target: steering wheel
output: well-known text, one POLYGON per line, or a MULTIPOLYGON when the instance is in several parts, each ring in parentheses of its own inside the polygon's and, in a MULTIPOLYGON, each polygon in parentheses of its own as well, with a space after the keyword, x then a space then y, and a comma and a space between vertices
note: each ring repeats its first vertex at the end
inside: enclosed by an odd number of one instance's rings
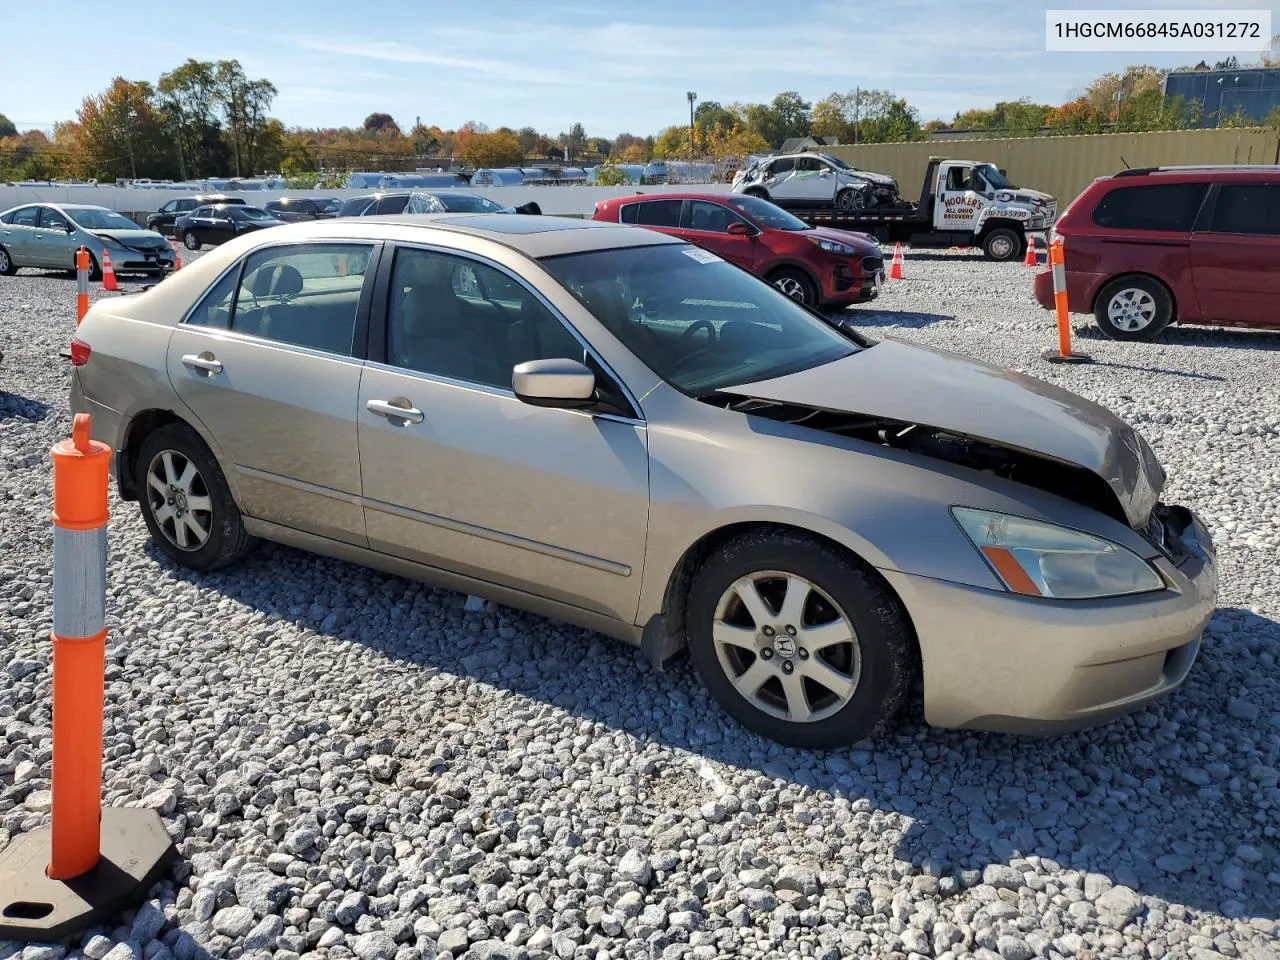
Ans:
POLYGON ((715 346, 718 336, 716 328, 710 320, 700 319, 691 324, 680 337, 679 344, 682 348, 686 347, 691 343, 694 336, 701 330, 705 329, 708 333, 708 342, 699 352, 709 349, 715 346))

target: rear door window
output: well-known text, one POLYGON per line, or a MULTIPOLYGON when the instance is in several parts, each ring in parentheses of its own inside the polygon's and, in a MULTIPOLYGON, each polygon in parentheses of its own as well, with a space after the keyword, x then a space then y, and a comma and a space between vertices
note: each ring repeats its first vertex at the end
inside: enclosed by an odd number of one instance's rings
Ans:
MULTIPOLYGON (((363 244, 302 244, 256 251, 248 257, 235 297, 231 329, 270 340, 346 356, 351 354, 361 292, 373 247, 363 244)), ((213 317, 216 326, 216 304, 213 317)))
POLYGON ((35 206, 30 206, 19 209, 13 212, 12 219, 9 221, 12 225, 19 226, 36 227, 37 223, 39 208, 35 206))
POLYGON ((1210 231, 1214 233, 1280 236, 1280 184, 1243 183, 1239 184, 1223 184, 1220 188, 1214 205, 1210 231))
POLYGON ((1141 230, 1186 233, 1191 230, 1208 187, 1207 182, 1129 186, 1113 189, 1102 198, 1092 213, 1092 221, 1102 228, 1124 230, 1141 230))
POLYGON ((653 200, 631 205, 628 209, 633 210, 635 219, 624 220, 623 222, 634 223, 639 225, 661 227, 674 229, 680 227, 680 217, 683 200, 653 200))

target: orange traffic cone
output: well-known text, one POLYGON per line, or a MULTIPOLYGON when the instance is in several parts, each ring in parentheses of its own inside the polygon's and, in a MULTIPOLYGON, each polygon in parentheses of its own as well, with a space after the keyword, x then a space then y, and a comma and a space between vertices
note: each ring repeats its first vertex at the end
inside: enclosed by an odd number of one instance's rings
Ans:
POLYGON ((902 244, 899 242, 895 244, 895 248, 889 272, 889 278, 895 280, 900 280, 904 279, 903 270, 903 257, 902 244))
POLYGON ((182 269, 182 261, 179 244, 176 240, 171 240, 171 245, 175 258, 174 270, 176 271, 182 269))
POLYGON ((104 248, 102 252, 102 289, 105 291, 116 291, 119 289, 116 276, 110 259, 108 251, 104 248))
POLYGON ((1027 245, 1026 254, 1024 260, 1024 265, 1035 266, 1039 266, 1039 259, 1038 250, 1034 236, 1027 235, 1027 245))

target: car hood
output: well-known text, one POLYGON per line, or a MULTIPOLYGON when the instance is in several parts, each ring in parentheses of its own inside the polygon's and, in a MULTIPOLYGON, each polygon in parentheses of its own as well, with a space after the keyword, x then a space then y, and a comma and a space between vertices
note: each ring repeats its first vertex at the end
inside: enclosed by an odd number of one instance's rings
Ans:
POLYGON ((1164 473, 1147 443, 1127 424, 1103 407, 1060 388, 1016 372, 942 351, 887 339, 843 359, 792 375, 722 389, 721 393, 850 414, 909 422, 1071 465, 1098 475, 1113 492, 1132 528, 1145 525, 1164 485, 1164 473))
POLYGON ((838 171, 838 175, 847 178, 852 178, 861 179, 866 181, 884 186, 896 186, 897 182, 894 178, 890 176, 868 171, 849 169, 842 169, 838 171))
POLYGON ((860 256, 881 256, 881 251, 877 242, 867 234, 824 227, 815 227, 810 230, 801 232, 806 236, 817 236, 843 243, 853 247, 857 250, 860 256))
POLYGON ((168 248, 169 244, 168 240, 154 231, 142 229, 111 229, 109 230, 85 230, 83 231, 101 239, 109 240, 119 244, 137 249, 155 249, 168 248))

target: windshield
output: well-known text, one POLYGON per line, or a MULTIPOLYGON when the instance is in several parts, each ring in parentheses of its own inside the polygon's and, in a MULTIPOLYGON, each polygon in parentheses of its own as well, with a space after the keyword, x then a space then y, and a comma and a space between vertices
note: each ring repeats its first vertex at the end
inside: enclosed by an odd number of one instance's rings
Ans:
POLYGON ((70 208, 64 211, 78 226, 88 230, 136 230, 143 229, 137 224, 121 214, 108 210, 70 208))
POLYGON ((648 367, 670 384, 690 395, 702 396, 727 387, 798 372, 848 356, 858 347, 772 286, 700 248, 685 244, 662 244, 557 256, 542 260, 543 265, 648 367))
POLYGON ((853 168, 843 161, 833 156, 824 154, 820 155, 822 159, 842 169, 849 170, 853 170, 853 168))
POLYGON ((259 208, 248 206, 230 207, 227 212, 232 216, 240 219, 255 220, 270 220, 275 219, 272 214, 259 208))
POLYGON ((403 212, 407 214, 414 213, 438 213, 445 212, 450 209, 434 194, 416 191, 411 193, 407 201, 403 212))
POLYGON ((744 214, 760 226, 775 229, 790 231, 801 231, 813 229, 810 226, 771 202, 753 196, 739 195, 730 195, 723 200, 730 207, 744 214))
POLYGON ((993 164, 987 163, 978 164, 976 168, 982 175, 991 188, 996 190, 1009 189, 1015 189, 1014 185, 1008 182, 998 169, 993 164))

